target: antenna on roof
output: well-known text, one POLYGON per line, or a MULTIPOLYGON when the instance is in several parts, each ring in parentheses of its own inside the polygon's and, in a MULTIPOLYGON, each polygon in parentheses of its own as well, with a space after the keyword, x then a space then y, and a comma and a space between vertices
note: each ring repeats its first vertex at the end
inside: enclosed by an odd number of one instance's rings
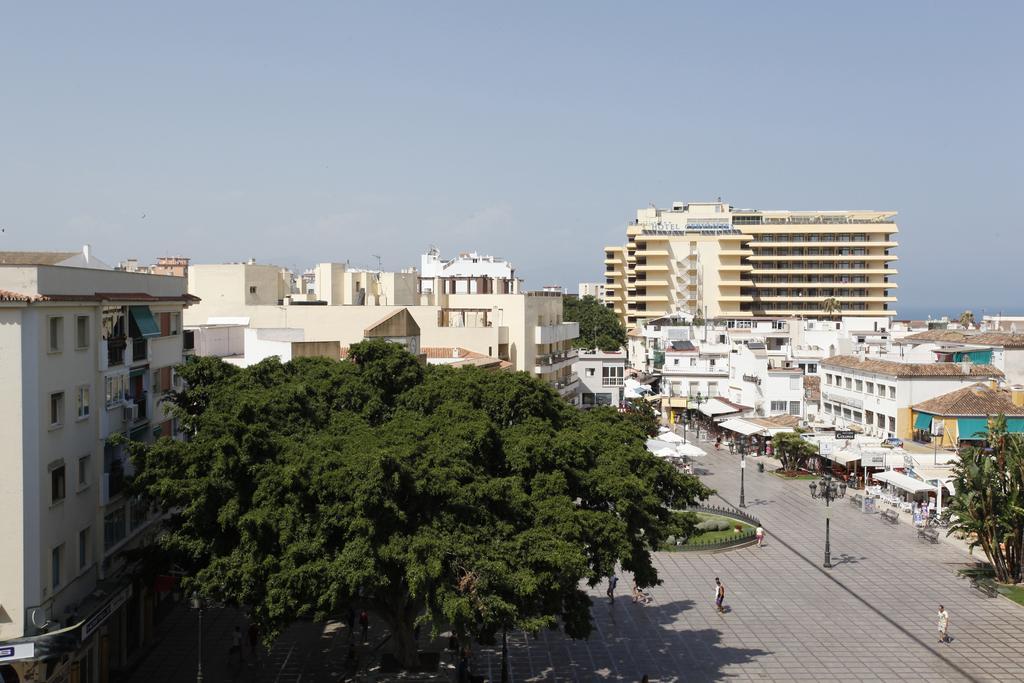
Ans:
POLYGON ((372 254, 371 256, 377 259, 378 271, 381 271, 381 257, 380 255, 372 254))

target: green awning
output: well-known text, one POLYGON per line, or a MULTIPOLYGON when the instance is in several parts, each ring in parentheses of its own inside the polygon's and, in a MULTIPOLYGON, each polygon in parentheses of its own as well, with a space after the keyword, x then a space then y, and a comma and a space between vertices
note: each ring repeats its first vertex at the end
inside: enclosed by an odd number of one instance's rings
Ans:
POLYGON ((970 418, 960 417, 958 420, 958 433, 961 440, 983 439, 987 438, 988 426, 988 418, 970 418))
POLYGON ((1007 430, 1011 433, 1024 433, 1024 418, 1018 417, 1009 417, 1007 420, 1007 430))
POLYGON ((130 319, 132 336, 147 338, 160 336, 160 329, 148 306, 141 305, 137 306, 129 306, 130 319))
POLYGON ((130 431, 129 436, 131 440, 139 441, 144 440, 146 436, 149 429, 149 425, 142 425, 130 431))
POLYGON ((131 378, 142 376, 144 376, 148 373, 147 367, 136 368, 131 370, 129 376, 131 378))
POLYGON ((967 360, 974 364, 990 364, 992 361, 992 349, 984 349, 982 350, 964 351, 954 352, 954 362, 961 362, 967 360))
POLYGON ((919 413, 915 415, 914 425, 914 429, 930 431, 933 416, 925 413, 919 413))

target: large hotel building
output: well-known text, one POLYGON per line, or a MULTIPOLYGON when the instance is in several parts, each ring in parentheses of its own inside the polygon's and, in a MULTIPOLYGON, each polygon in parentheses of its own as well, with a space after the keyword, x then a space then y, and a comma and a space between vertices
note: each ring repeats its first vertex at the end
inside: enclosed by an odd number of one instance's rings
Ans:
POLYGON ((769 211, 736 209, 721 202, 673 204, 671 209, 645 208, 637 211, 637 219, 626 227, 627 245, 605 247, 605 301, 629 329, 645 320, 676 312, 701 314, 707 318, 856 316, 882 318, 894 316, 896 270, 890 264, 898 258, 891 251, 897 246, 895 212, 877 211, 769 211))

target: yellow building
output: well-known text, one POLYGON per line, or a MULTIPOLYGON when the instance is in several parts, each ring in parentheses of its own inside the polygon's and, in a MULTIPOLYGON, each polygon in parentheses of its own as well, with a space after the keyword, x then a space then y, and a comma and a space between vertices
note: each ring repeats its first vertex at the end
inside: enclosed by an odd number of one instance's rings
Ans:
POLYGON ((801 316, 806 317, 850 316, 892 318, 896 301, 892 250, 897 246, 895 212, 861 211, 777 211, 739 210, 721 202, 674 204, 671 209, 648 208, 637 210, 637 218, 627 226, 625 247, 605 247, 606 303, 630 329, 643 320, 677 312, 700 313, 707 317, 801 316))

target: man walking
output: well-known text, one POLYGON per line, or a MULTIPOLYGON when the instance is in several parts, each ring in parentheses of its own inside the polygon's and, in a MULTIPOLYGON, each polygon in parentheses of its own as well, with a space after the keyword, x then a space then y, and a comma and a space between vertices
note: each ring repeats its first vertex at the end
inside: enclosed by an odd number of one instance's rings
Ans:
POLYGON ((234 655, 237 654, 239 664, 241 664, 243 660, 242 645, 242 634, 239 626, 236 625, 233 633, 232 634, 232 644, 229 650, 228 662, 230 664, 234 655))
POLYGON ((720 613, 724 613, 724 605, 725 587, 717 576, 715 579, 715 600, 716 610, 720 613))
POLYGON ((938 643, 948 643, 948 629, 949 613, 945 610, 943 605, 940 604, 938 612, 938 643))
POLYGON ((608 584, 608 588, 606 592, 609 599, 609 604, 614 604, 614 591, 617 585, 618 577, 614 573, 609 577, 608 584))
POLYGON ((368 613, 364 608, 359 615, 359 623, 361 627, 362 633, 362 641, 364 644, 368 642, 368 622, 369 618, 368 613))
POLYGON ((763 527, 759 526, 756 529, 756 533, 757 547, 762 547, 765 533, 763 527))

